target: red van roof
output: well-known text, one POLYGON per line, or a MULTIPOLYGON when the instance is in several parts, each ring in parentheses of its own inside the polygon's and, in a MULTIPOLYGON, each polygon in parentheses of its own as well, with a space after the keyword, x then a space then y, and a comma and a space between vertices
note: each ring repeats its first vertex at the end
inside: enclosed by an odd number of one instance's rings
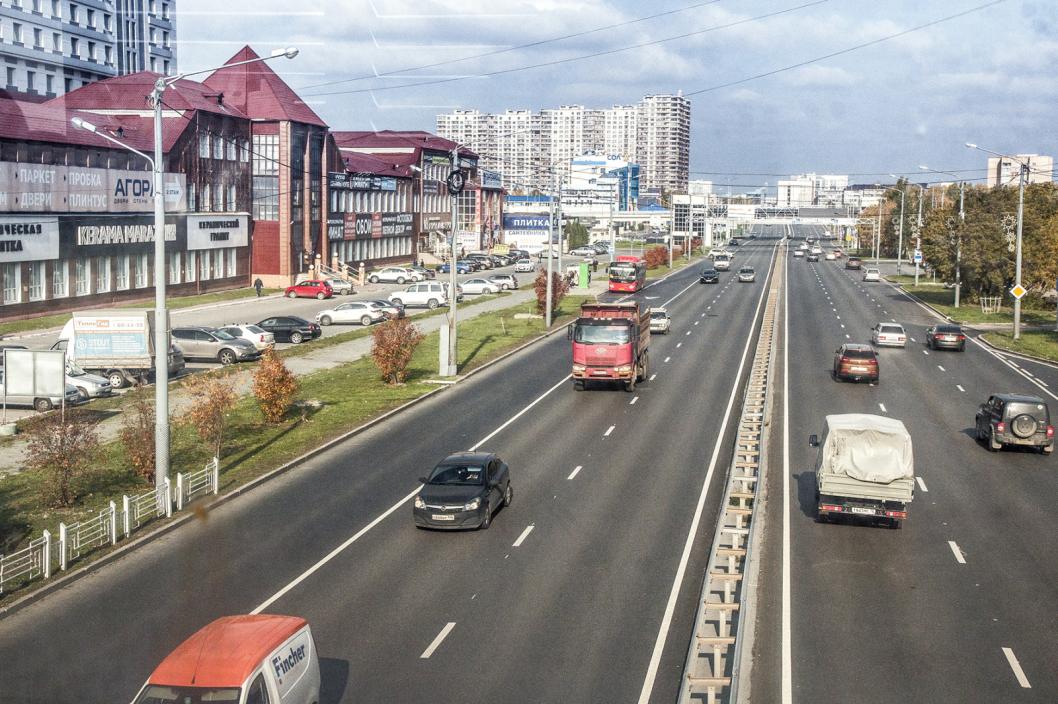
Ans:
POLYGON ((190 636, 162 661, 149 678, 149 683, 169 686, 240 687, 257 666, 273 651, 286 640, 307 624, 305 618, 275 615, 239 615, 219 618, 190 636))

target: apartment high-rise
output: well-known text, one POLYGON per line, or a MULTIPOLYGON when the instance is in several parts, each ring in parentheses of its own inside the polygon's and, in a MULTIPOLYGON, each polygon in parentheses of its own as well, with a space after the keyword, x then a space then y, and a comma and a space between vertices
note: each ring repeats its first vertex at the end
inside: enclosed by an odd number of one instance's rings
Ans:
POLYGON ((647 188, 660 188, 669 192, 685 192, 689 177, 690 125, 690 101, 680 93, 674 95, 659 95, 645 96, 638 105, 637 123, 638 161, 642 165, 644 176, 643 185, 647 188))
POLYGON ((1017 154, 1017 159, 994 157, 988 159, 987 187, 992 188, 998 186, 1017 186, 1019 181, 1020 163, 1028 164, 1030 170, 1027 179, 1027 183, 1047 183, 1052 181, 1053 175, 1053 157, 1034 154, 1017 154))
POLYGON ((639 108, 635 105, 615 105, 609 109, 605 110, 603 118, 604 122, 603 151, 609 156, 615 156, 622 160, 630 162, 637 162, 638 146, 638 116, 639 108))
POLYGON ((0 54, 3 58, 5 70, 3 87, 8 91, 43 98, 54 97, 101 79, 146 70, 172 75, 176 73, 174 0, 21 0, 0 5, 0 54))

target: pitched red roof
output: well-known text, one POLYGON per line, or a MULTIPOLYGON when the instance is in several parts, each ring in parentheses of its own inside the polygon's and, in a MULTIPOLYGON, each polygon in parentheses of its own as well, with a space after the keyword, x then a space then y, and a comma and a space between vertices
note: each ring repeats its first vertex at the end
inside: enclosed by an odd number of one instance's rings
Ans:
MULTIPOLYGON (((418 150, 423 149, 450 153, 452 149, 456 146, 455 142, 424 131, 403 131, 384 130, 380 131, 332 131, 336 144, 340 147, 351 147, 360 149, 379 148, 408 147, 418 150)), ((460 147, 460 155, 475 158, 479 155, 466 147, 460 147)))
POLYGON ((228 65, 260 58, 248 45, 227 61, 225 66, 208 77, 203 84, 215 91, 224 93, 225 101, 237 106, 250 118, 291 121, 326 127, 326 123, 298 97, 296 93, 263 61, 239 66, 228 65))
POLYGON ((346 170, 351 173, 364 173, 385 176, 391 176, 405 178, 409 178, 413 175, 407 164, 412 163, 407 159, 413 155, 396 154, 376 155, 352 152, 342 152, 342 158, 346 170), (404 157, 400 159, 393 159, 389 157, 404 157))
MULTIPOLYGON (((161 74, 145 71, 93 82, 52 100, 48 104, 61 105, 71 109, 100 110, 127 110, 143 111, 152 109, 147 100, 161 74)), ((248 116, 219 90, 188 79, 181 79, 168 86, 162 97, 163 104, 166 108, 179 111, 197 110, 243 118, 248 116)))

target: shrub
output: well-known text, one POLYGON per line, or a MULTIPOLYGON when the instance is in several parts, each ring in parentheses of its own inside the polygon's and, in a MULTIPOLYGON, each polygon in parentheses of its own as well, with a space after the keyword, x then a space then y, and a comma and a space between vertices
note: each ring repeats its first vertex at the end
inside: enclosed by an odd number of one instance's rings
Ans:
MULTIPOLYGON (((536 309, 538 314, 546 314, 547 286, 547 274, 546 269, 539 272, 534 282, 534 289, 537 299, 536 309)), ((557 309, 561 301, 568 292, 569 288, 568 281, 557 272, 552 272, 552 313, 557 309)))
POLYGON ((148 480, 153 480, 155 469, 155 407, 152 401, 144 391, 138 390, 128 395, 122 417, 122 427, 120 433, 120 440, 124 448, 126 456, 136 475, 148 480))
POLYGON ((199 436, 216 457, 220 458, 227 413, 235 406, 236 395, 232 384, 222 379, 203 374, 190 376, 184 386, 195 400, 188 412, 186 422, 194 427, 199 436))
POLYGON ((65 507, 72 505, 77 498, 77 485, 95 461, 100 445, 96 429, 97 424, 85 411, 71 410, 64 414, 58 411, 47 414, 31 426, 25 454, 26 464, 31 468, 42 472, 45 476, 43 484, 43 500, 47 505, 65 507))
POLYGON ((667 246, 655 246, 648 249, 644 252, 644 259, 648 269, 654 269, 667 264, 669 255, 667 246))
POLYGON ((286 366, 280 357, 272 349, 268 349, 263 354, 253 376, 253 392, 262 413, 269 423, 276 424, 282 421, 293 402, 300 385, 295 376, 286 366))
POLYGON ((411 321, 406 319, 392 319, 378 325, 372 331, 373 344, 372 349, 372 357, 384 381, 392 385, 405 382, 408 375, 407 369, 417 346, 421 343, 425 336, 411 321))

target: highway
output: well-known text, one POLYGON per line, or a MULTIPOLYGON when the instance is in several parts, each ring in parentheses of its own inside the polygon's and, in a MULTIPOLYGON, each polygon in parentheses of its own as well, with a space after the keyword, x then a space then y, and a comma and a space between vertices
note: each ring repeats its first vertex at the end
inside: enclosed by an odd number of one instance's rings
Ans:
POLYGON ((778 250, 774 238, 739 247, 735 264, 756 266, 757 283, 734 284, 735 272, 724 274, 720 285, 698 285, 696 268, 680 272, 638 294, 649 305, 667 305, 673 319, 672 334, 652 340, 650 380, 630 394, 617 389, 575 392, 569 379, 569 344, 561 333, 350 440, 62 590, 0 621, 0 692, 18 702, 128 701, 155 665, 187 635, 220 615, 261 610, 305 616, 311 623, 322 659, 323 702, 489 701, 576 702, 624 701, 671 702, 676 697, 724 472, 730 460, 733 427, 744 379, 738 374, 758 327, 769 262, 778 250), (468 449, 495 450, 511 467, 515 501, 497 514, 489 531, 454 533, 415 530, 410 513, 417 480, 447 453, 468 449))
POLYGON ((1053 458, 1025 451, 987 452, 973 437, 974 413, 992 392, 1020 392, 1042 396, 1057 411, 1058 398, 1045 380, 1055 378, 1053 368, 1014 360, 1014 367, 976 341, 962 353, 926 350, 923 331, 937 319, 886 283, 863 283, 859 272, 845 272, 842 260, 813 264, 789 257, 786 395, 780 392, 775 419, 789 435, 788 457, 780 441, 771 445, 761 618, 757 625, 752 695, 755 701, 1058 702, 1058 641, 1055 637, 1058 608, 1058 533, 1055 526, 1058 479, 1053 458), (807 441, 810 434, 820 432, 825 414, 849 412, 879 413, 903 420, 912 435, 919 486, 902 530, 814 522, 814 450, 807 441), (835 349, 845 341, 868 342, 873 323, 891 320, 903 323, 913 341, 904 349, 880 350, 880 385, 835 383, 829 373, 835 349))

